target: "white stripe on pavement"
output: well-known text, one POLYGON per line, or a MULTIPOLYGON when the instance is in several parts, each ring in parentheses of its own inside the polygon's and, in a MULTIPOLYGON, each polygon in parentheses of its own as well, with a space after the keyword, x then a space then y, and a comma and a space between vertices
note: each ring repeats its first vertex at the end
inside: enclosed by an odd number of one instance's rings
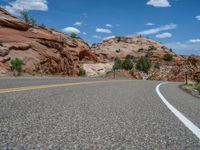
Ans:
POLYGON ((188 119, 180 112, 168 102, 165 98, 161 93, 159 89, 161 85, 167 84, 165 83, 161 83, 156 87, 156 91, 159 96, 161 99, 170 110, 187 128, 200 139, 200 129, 192 122, 188 119))

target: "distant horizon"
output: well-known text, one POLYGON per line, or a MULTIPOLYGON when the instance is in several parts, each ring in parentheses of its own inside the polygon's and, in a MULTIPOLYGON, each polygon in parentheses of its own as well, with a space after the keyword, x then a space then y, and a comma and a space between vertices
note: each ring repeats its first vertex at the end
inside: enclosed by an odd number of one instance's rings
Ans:
POLYGON ((142 0, 138 1, 128 0, 111 0, 107 1, 105 0, 99 1, 83 0, 76 0, 68 2, 61 0, 58 2, 51 0, 5 0, 0 2, 0 6, 19 18, 20 18, 19 11, 26 10, 36 19, 38 24, 44 24, 49 28, 54 28, 59 31, 70 34, 71 32, 75 33, 89 44, 102 42, 105 38, 120 36, 134 36, 141 35, 149 38, 155 41, 163 43, 167 47, 173 49, 178 55, 200 55, 200 33, 199 29, 200 21, 200 12, 199 8, 200 2, 199 0, 193 0, 189 1, 185 0, 142 0))

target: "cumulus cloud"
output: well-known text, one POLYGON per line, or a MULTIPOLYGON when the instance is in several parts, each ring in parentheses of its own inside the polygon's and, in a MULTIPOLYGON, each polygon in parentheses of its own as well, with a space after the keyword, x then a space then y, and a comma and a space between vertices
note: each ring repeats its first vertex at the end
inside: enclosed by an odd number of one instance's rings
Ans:
POLYGON ((149 22, 145 25, 150 26, 152 26, 156 24, 149 22))
POLYGON ((172 34, 167 32, 166 33, 158 34, 155 36, 158 38, 171 38, 172 36, 172 34))
POLYGON ((108 34, 112 33, 112 31, 108 29, 101 28, 97 28, 96 31, 96 32, 103 33, 108 33, 108 34))
POLYGON ((72 33, 79 34, 80 32, 81 31, 76 28, 72 27, 67 27, 61 30, 66 33, 72 33))
POLYGON ((200 42, 198 43, 190 43, 187 41, 185 42, 179 42, 165 43, 166 46, 173 49, 174 50, 179 54, 186 55, 192 55, 190 54, 200 55, 200 42))
POLYGON ((78 22, 78 21, 74 23, 74 26, 82 26, 82 22, 78 22))
POLYGON ((192 39, 187 42, 189 43, 195 43, 193 44, 198 43, 200 44, 200 39, 192 39))
POLYGON ((110 24, 106 24, 106 27, 112 28, 113 26, 110 24))
POLYGON ((196 16, 195 18, 200 21, 200 16, 196 16))
POLYGON ((31 10, 46 11, 48 10, 48 4, 47 0, 17 0, 10 2, 6 5, 4 6, 0 6, 2 7, 8 11, 12 14, 15 15, 19 15, 19 12, 24 10, 29 11, 31 10))
POLYGON ((147 5, 150 5, 156 7, 171 7, 171 6, 168 0, 149 0, 147 3, 147 5))
POLYGON ((175 29, 177 28, 177 25, 173 23, 170 24, 168 24, 157 28, 153 28, 148 30, 146 30, 136 33, 139 35, 145 35, 156 34, 162 31, 165 31, 175 29))
POLYGON ((98 35, 94 35, 93 38, 100 39, 102 39, 102 37, 98 35))

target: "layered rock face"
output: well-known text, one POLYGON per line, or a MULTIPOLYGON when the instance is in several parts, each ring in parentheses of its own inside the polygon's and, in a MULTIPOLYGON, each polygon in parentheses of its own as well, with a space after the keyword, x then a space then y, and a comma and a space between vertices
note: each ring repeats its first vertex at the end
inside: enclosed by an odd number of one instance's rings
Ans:
MULTIPOLYGON (((105 40, 101 43, 92 46, 92 50, 98 55, 100 60, 103 62, 107 62, 114 61, 115 58, 123 59, 128 55, 130 55, 136 58, 143 56, 147 56, 148 55, 151 60, 152 64, 152 66, 149 72, 147 75, 142 72, 135 70, 134 73, 133 77, 137 79, 145 79, 157 80, 180 81, 184 81, 185 77, 185 75, 186 69, 189 79, 193 79, 194 74, 199 71, 200 71, 199 65, 196 64, 200 61, 200 59, 195 57, 196 58, 192 57, 185 58, 179 55, 178 55, 171 50, 166 47, 162 44, 146 38, 142 36, 134 36, 132 37, 117 37, 106 40, 105 40), (166 54, 168 54, 172 55, 173 59, 172 61, 164 61, 163 58, 166 54), (158 63, 156 62, 160 63, 160 69, 158 69, 154 68, 155 63, 158 63)), ((122 72, 121 72, 121 74, 127 74, 122 72)))
POLYGON ((97 62, 97 58, 90 50, 90 46, 81 39, 79 38, 73 38, 69 36, 63 34, 56 31, 46 29, 40 26, 32 26, 21 21, 15 17, 11 15, 6 11, 0 8, 0 71, 1 75, 5 74, 9 74, 11 68, 10 61, 15 58, 19 58, 23 60, 24 64, 23 68, 25 73, 30 74, 36 73, 52 75, 57 75, 55 74, 64 75, 68 75, 72 76, 78 74, 79 69, 83 62, 97 62))

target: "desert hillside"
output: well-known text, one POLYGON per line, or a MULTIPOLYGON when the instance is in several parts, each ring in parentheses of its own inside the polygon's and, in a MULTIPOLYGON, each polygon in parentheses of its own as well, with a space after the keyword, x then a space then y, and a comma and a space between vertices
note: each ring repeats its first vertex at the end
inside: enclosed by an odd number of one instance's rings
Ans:
POLYGON ((77 75, 77 74, 82 63, 90 61, 95 62, 97 61, 96 57, 90 52, 90 46, 80 38, 72 37, 56 31, 51 29, 47 29, 43 26, 35 25, 28 24, 24 22, 13 16, 3 9, 0 9, 0 75, 7 75, 11 74, 11 69, 10 62, 12 59, 19 58, 23 61, 24 64, 23 69, 26 74, 36 74, 38 73, 43 74, 54 75, 58 74, 63 75, 77 75))
MULTIPOLYGON (((192 56, 188 57, 182 57, 166 47, 163 44, 141 36, 123 37, 116 37, 105 40, 100 43, 91 46, 82 40, 82 39, 75 36, 70 36, 52 29, 48 29, 43 26, 35 24, 27 23, 13 16, 3 9, 0 9, 0 75, 3 76, 13 75, 11 65, 11 61, 16 58, 23 60, 23 69, 24 75, 60 75, 75 76, 79 74, 81 68, 85 69, 87 76, 112 76, 111 73, 116 58, 123 60, 128 56, 132 58, 134 67, 131 71, 131 75, 128 74, 129 77, 139 79, 163 80, 178 81, 183 81, 185 74, 184 70, 187 68, 189 76, 191 80, 196 72, 200 72, 199 61, 199 57, 192 56), (135 67, 139 58, 143 56, 149 58, 151 62, 151 67, 149 71, 145 73, 135 67), (170 55, 173 59, 167 61, 164 59, 165 55, 170 55), (155 67, 155 63, 160 66, 155 67)), ((119 76, 123 76, 127 77, 127 72, 120 71, 119 76)))

